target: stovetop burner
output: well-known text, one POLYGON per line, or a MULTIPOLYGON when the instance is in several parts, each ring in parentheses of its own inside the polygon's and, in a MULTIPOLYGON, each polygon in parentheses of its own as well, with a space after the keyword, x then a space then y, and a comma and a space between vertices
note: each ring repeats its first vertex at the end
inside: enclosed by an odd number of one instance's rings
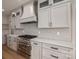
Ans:
POLYGON ((36 38, 38 36, 32 35, 20 35, 17 37, 29 39, 36 38))

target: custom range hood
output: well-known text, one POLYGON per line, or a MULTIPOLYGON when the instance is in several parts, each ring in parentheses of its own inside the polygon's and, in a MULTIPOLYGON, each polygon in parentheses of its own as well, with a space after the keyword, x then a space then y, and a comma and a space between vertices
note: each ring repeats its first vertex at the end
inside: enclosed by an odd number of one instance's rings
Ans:
POLYGON ((22 9, 24 9, 22 11, 22 15, 20 19, 20 23, 23 24, 35 22, 37 22, 37 17, 38 19, 37 12, 37 8, 38 10, 37 6, 37 4, 38 6, 37 1, 34 1, 29 3, 25 5, 24 5, 22 9))

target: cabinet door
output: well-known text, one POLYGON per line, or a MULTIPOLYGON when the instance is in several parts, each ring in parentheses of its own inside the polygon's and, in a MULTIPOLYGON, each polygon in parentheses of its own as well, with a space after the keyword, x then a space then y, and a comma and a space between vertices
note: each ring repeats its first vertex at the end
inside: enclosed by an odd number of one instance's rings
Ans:
POLYGON ((42 59, 71 59, 71 57, 69 55, 61 53, 54 51, 49 50, 45 48, 43 48, 43 54, 42 59))
POLYGON ((12 37, 10 37, 9 42, 9 48, 13 49, 12 48, 12 45, 13 41, 12 37))
POLYGON ((12 48, 12 42, 13 44, 12 39, 11 37, 8 37, 7 42, 7 46, 10 48, 12 48))
POLYGON ((50 8, 46 8, 44 9, 40 9, 38 13, 38 28, 49 28, 49 24, 50 16, 49 18, 50 14, 50 8))
POLYGON ((71 18, 71 4, 69 3, 65 3, 60 5, 59 6, 51 7, 51 17, 52 23, 52 27, 69 27, 70 22, 71 18))
POLYGON ((10 43, 11 39, 12 38, 8 37, 7 42, 7 46, 10 47, 10 43))
POLYGON ((15 38, 12 43, 12 49, 15 51, 17 51, 17 40, 15 38))
POLYGON ((12 44, 12 49, 15 51, 17 51, 17 44, 15 43, 12 44))
POLYGON ((40 48, 39 43, 33 42, 32 45, 31 55, 31 59, 41 59, 41 46, 40 48))

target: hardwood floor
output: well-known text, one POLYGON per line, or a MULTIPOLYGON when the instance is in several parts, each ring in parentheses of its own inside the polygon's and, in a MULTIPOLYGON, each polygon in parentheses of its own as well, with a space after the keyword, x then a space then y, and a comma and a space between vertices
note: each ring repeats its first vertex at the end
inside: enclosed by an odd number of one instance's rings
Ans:
POLYGON ((5 46, 3 46, 2 56, 3 54, 2 58, 3 57, 2 59, 27 59, 22 56, 11 50, 7 47, 5 46))

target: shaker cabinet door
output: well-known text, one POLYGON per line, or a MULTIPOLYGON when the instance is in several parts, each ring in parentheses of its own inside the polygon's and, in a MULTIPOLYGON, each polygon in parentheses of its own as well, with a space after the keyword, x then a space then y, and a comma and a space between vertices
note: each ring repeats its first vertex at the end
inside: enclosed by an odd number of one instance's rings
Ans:
POLYGON ((42 59, 71 59, 71 57, 69 55, 61 53, 54 51, 49 50, 45 48, 43 48, 43 54, 42 59))
POLYGON ((13 38, 12 47, 13 50, 16 51, 17 51, 17 39, 13 38))
POLYGON ((69 27, 70 22, 71 18, 71 3, 65 3, 58 6, 52 7, 51 8, 51 17, 52 23, 52 27, 69 27))
POLYGON ((50 8, 44 8, 46 9, 42 8, 44 9, 39 10, 38 15, 38 28, 49 28, 49 24, 50 16, 50 8))
POLYGON ((32 46, 31 55, 31 59, 41 59, 41 48, 39 44, 40 43, 32 42, 32 46))

